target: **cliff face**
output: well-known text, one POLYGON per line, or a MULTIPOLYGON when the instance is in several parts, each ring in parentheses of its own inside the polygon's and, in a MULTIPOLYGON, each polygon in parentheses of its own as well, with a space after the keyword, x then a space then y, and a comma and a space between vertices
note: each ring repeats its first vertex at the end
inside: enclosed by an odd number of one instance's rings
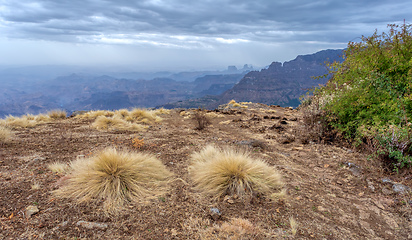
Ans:
POLYGON ((308 55, 302 55, 291 61, 283 63, 278 62, 274 62, 266 69, 259 71, 252 71, 245 75, 242 80, 231 89, 222 94, 219 101, 219 104, 228 102, 233 99, 237 101, 246 101, 257 102, 272 105, 288 106, 297 107, 299 104, 299 97, 307 92, 307 90, 320 84, 325 84, 328 79, 320 79, 316 80, 311 77, 325 75, 327 72, 324 62, 342 61, 342 50, 325 50, 314 54, 308 55))

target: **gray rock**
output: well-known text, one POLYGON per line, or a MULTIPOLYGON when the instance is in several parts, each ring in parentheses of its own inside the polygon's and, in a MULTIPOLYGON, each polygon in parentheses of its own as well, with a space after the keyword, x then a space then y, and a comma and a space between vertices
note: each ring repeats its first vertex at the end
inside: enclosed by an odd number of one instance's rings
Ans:
POLYGON ((410 188, 402 184, 393 184, 392 188, 395 192, 403 194, 410 190, 410 188))
POLYGON ((81 226, 88 229, 95 229, 93 228, 105 229, 109 226, 108 225, 104 223, 91 222, 83 221, 78 221, 76 224, 79 226, 81 226))
POLYGON ((215 220, 215 221, 219 219, 221 215, 221 213, 219 209, 217 208, 210 208, 210 214, 213 220, 215 220))
POLYGON ((362 175, 361 174, 361 168, 354 164, 349 162, 347 162, 343 163, 347 166, 348 166, 350 172, 351 171, 353 175, 358 176, 362 175))
POLYGON ((382 178, 382 182, 385 183, 394 183, 388 178, 382 178))
POLYGON ((373 193, 375 190, 375 186, 374 188, 373 182, 368 179, 365 181, 367 181, 368 187, 373 193))
POLYGON ((382 193, 386 195, 390 195, 394 193, 393 192, 392 190, 385 187, 385 188, 382 189, 382 193))
POLYGON ((39 212, 39 210, 37 206, 29 205, 31 206, 26 207, 25 216, 27 218, 28 218, 35 214, 39 212))

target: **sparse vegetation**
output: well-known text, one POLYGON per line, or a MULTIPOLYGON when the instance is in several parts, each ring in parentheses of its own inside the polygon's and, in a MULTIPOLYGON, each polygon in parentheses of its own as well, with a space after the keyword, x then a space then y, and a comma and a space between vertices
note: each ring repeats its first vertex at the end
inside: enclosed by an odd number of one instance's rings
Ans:
POLYGON ((211 224, 210 220, 206 219, 196 218, 188 218, 183 225, 184 229, 190 233, 194 239, 253 239, 265 236, 267 234, 260 228, 246 219, 240 218, 233 218, 228 221, 223 222, 221 225, 216 224, 212 225, 211 224))
POLYGON ((49 170, 50 170, 55 173, 64 173, 68 171, 69 170, 69 166, 67 164, 59 162, 56 162, 52 163, 47 166, 49 170))
POLYGON ((201 110, 197 110, 194 115, 193 118, 195 122, 196 126, 195 129, 199 130, 203 130, 204 129, 209 125, 211 124, 210 120, 206 114, 202 111, 201 110))
POLYGON ((280 174, 274 168, 270 166, 262 160, 258 159, 253 159, 247 152, 230 148, 222 149, 209 145, 199 152, 193 153, 190 158, 192 162, 189 168, 189 173, 197 188, 205 194, 211 196, 216 199, 228 195, 236 195, 240 197, 256 194, 264 194, 269 195, 280 190, 282 186, 282 182, 280 174))
POLYGON ((412 115, 412 25, 402 24, 404 25, 389 25, 389 32, 380 34, 376 32, 371 37, 363 37, 361 42, 350 42, 344 53, 344 59, 342 63, 336 62, 330 65, 330 73, 332 77, 326 86, 316 89, 310 105, 316 105, 316 99, 329 99, 326 103, 320 106, 321 114, 319 118, 323 125, 328 125, 339 131, 343 137, 356 146, 360 146, 370 143, 375 144, 377 150, 375 153, 391 164, 393 169, 397 170, 402 168, 412 166, 411 147, 412 127, 409 121, 412 115), (390 136, 386 132, 392 128, 390 136))
POLYGON ((50 118, 55 120, 58 119, 65 119, 67 116, 67 112, 63 110, 52 110, 47 113, 47 114, 50 118))
POLYGON ((160 161, 152 155, 125 151, 118 151, 112 148, 108 148, 87 159, 79 159, 71 163, 67 183, 59 189, 54 192, 56 196, 73 199, 81 203, 95 200, 104 202, 103 208, 105 212, 115 214, 123 206, 125 202, 134 202, 140 203, 151 198, 155 198, 164 193, 168 185, 168 180, 171 174, 160 161))
POLYGON ((95 121, 92 124, 93 127, 99 130, 105 130, 110 131, 123 130, 138 131, 142 131, 144 128, 144 126, 140 124, 134 123, 129 122, 117 116, 111 117, 107 117, 102 115, 98 117, 97 117, 95 121))
POLYGON ((297 233, 298 228, 298 224, 296 220, 292 217, 290 217, 289 221, 291 229, 292 234, 294 237, 297 233))
POLYGON ((57 120, 66 118, 66 112, 61 110, 53 110, 45 114, 41 114, 35 115, 27 114, 20 117, 11 116, 11 115, 6 117, 5 119, 1 119, 0 121, 0 125, 6 125, 11 127, 12 128, 31 128, 36 126, 40 124, 47 123, 57 120))
POLYGON ((121 109, 113 112, 100 110, 101 111, 92 111, 77 115, 76 118, 95 119, 94 123, 91 125, 95 128, 101 130, 114 131, 118 130, 141 131, 146 127, 142 126, 163 121, 159 115, 164 114, 168 114, 171 112, 162 108, 161 109, 153 110, 139 109, 137 108, 130 111, 126 109, 121 109))
POLYGON ((12 131, 8 128, 0 125, 0 143, 5 143, 9 142, 11 138, 13 135, 12 131))

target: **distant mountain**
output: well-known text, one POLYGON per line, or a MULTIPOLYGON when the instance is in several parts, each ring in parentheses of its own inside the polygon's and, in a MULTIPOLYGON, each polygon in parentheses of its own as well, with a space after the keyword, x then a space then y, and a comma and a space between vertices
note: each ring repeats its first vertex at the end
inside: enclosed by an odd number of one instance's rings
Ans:
POLYGON ((13 85, 13 81, 8 82, 7 85, 0 86, 0 117, 4 117, 10 114, 12 115, 35 114, 42 113, 52 109, 63 109, 69 112, 77 110, 112 109, 139 107, 153 107, 171 102, 176 102, 194 98, 199 98, 209 94, 218 95, 231 88, 240 81, 246 72, 243 74, 227 74, 207 75, 189 82, 185 81, 177 81, 173 79, 165 77, 161 77, 148 80, 119 79, 108 75, 96 76, 77 74, 72 74, 48 80, 25 81, 24 79, 17 85, 13 85))
POLYGON ((237 101, 248 101, 262 103, 270 105, 291 106, 296 108, 299 104, 299 97, 307 92, 311 88, 320 84, 325 84, 328 79, 314 79, 311 77, 327 74, 327 69, 324 62, 342 61, 342 49, 338 50, 325 50, 309 55, 299 55, 294 60, 282 63, 278 62, 274 62, 266 69, 259 71, 252 71, 246 74, 240 81, 230 89, 218 96, 212 97, 208 96, 200 99, 184 101, 176 103, 169 103, 166 107, 197 107, 192 104, 198 104, 203 107, 211 109, 215 108, 220 104, 226 103, 233 99, 237 101))

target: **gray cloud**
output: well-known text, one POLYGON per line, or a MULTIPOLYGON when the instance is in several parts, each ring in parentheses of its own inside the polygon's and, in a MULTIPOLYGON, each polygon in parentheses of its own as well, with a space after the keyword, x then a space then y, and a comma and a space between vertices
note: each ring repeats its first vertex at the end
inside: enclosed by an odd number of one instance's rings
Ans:
POLYGON ((124 45, 163 48, 208 50, 237 45, 242 49, 252 49, 260 44, 268 47, 280 44, 307 44, 308 51, 324 47, 338 47, 362 35, 370 35, 376 27, 383 31, 388 23, 400 22, 412 13, 412 5, 402 0, 385 1, 381 0, 354 1, 318 0, 276 0, 203 0, 198 1, 178 0, 143 0, 139 1, 123 0, 116 1, 76 0, 69 1, 61 0, 0 0, 0 35, 5 39, 16 39, 81 44, 124 45))

